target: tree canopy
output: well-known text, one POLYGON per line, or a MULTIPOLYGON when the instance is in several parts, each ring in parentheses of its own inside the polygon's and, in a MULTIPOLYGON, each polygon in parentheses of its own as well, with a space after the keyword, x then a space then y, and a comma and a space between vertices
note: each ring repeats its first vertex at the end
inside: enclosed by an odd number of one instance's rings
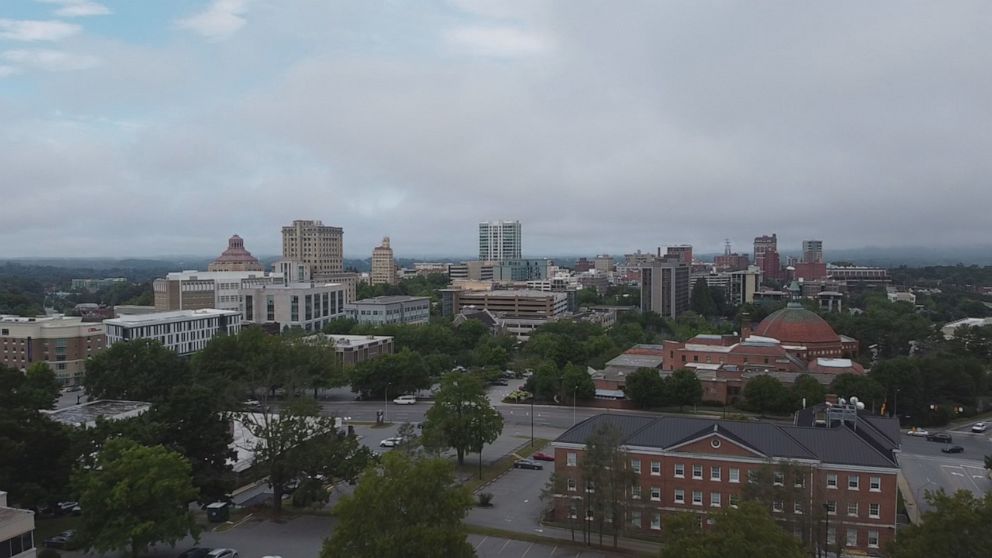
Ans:
POLYGON ((950 496, 942 491, 934 493, 928 492, 926 498, 932 508, 922 514, 921 522, 900 530, 898 537, 888 546, 887 551, 891 558, 928 558, 936 556, 962 557, 987 556, 992 545, 992 530, 988 529, 992 521, 992 493, 976 498, 970 491, 960 490, 950 496))
POLYGON ((668 520, 667 535, 661 554, 662 558, 725 558, 731 556, 738 558, 802 558, 807 555, 799 540, 781 528, 772 517, 766 507, 755 502, 743 501, 737 509, 728 508, 711 515, 713 522, 711 528, 704 530, 700 525, 700 515, 692 513, 679 513, 668 520))
POLYGON ((157 341, 148 339, 137 339, 129 341, 116 343, 107 349, 90 357, 87 362, 84 383, 87 393, 93 398, 119 399, 155 402, 167 397, 173 386, 190 382, 193 376, 187 363, 174 352, 157 341))
POLYGON ((97 458, 95 467, 77 471, 74 477, 82 510, 81 539, 87 548, 100 552, 127 550, 131 557, 138 557, 152 544, 163 541, 172 544, 189 535, 198 537, 199 529, 188 506, 198 494, 191 481, 191 467, 183 457, 160 446, 146 447, 125 438, 117 438, 107 442, 97 458))
POLYGON ((467 540, 462 520, 473 502, 468 488, 455 483, 452 463, 439 459, 415 459, 401 452, 389 452, 383 457, 381 466, 369 468, 363 473, 353 494, 343 496, 333 512, 338 521, 330 538, 324 542, 321 558, 429 558, 437 556, 464 558, 476 556, 474 550, 467 540))
POLYGON ((490 405, 484 386, 480 380, 472 375, 453 372, 444 376, 433 405, 427 412, 424 425, 424 439, 426 445, 439 448, 450 447, 456 449, 458 464, 463 464, 465 452, 480 452, 484 446, 496 440, 502 431, 503 425, 503 416, 490 405))

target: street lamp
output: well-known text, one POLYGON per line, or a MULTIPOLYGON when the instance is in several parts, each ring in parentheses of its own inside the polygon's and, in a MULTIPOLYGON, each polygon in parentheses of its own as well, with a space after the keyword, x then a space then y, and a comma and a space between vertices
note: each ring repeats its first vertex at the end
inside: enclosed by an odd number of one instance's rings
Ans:
POLYGON ((384 396, 384 403, 383 424, 388 423, 388 388, 391 384, 387 382, 385 389, 384 396))
POLYGON ((573 426, 575 425, 576 419, 576 404, 577 388, 578 386, 576 385, 573 390, 573 426))
POLYGON ((532 393, 530 400, 530 404, 531 408, 530 412, 531 432, 531 446, 533 449, 535 439, 534 434, 534 397, 532 393))

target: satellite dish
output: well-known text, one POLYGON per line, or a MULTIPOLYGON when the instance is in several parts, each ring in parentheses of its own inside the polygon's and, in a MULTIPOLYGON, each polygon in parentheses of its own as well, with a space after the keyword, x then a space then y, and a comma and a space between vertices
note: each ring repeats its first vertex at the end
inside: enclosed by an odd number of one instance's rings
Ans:
POLYGON ((857 405, 858 403, 858 399, 856 396, 852 396, 849 400, 852 405, 857 405))
POLYGON ((858 410, 864 410, 865 408, 865 404, 862 402, 857 402, 856 406, 858 410))
POLYGON ((847 403, 847 401, 843 398, 839 398, 837 402, 841 405, 846 405, 847 403))

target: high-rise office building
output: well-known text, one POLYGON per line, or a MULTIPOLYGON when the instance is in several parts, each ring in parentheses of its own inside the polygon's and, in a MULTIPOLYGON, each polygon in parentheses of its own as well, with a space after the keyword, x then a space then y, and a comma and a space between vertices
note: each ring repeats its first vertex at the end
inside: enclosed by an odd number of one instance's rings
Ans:
POLYGON ((822 240, 803 240, 803 263, 823 263, 823 259, 822 240))
POLYGON ((761 271, 764 277, 777 280, 781 278, 781 262, 777 247, 777 239, 776 234, 759 236, 754 239, 754 263, 761 271))
POLYGON ((372 255, 370 281, 372 285, 387 284, 395 284, 397 280, 396 268, 393 251, 390 246, 390 240, 388 236, 383 238, 382 244, 374 248, 372 255))
POLYGON ((692 245, 676 245, 674 246, 668 246, 666 252, 666 257, 670 259, 676 258, 680 261, 691 265, 693 260, 692 245))
POLYGON ((329 279, 343 271, 343 229, 339 227, 325 226, 320 220, 294 220, 292 225, 282 227, 283 247, 283 259, 299 261, 309 266, 313 280, 321 281, 329 279))
POLYGON ((653 311, 664 317, 674 318, 689 309, 690 295, 690 264, 671 258, 648 263, 640 268, 641 278, 641 308, 642 312, 653 311))
POLYGON ((521 260, 521 221, 502 221, 483 222, 479 224, 479 260, 496 262, 510 260, 521 260))

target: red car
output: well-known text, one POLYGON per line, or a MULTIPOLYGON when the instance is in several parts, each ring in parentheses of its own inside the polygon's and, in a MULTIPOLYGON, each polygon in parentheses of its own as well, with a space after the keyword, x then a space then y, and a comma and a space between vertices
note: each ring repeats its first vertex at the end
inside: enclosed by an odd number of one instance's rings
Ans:
POLYGON ((532 459, 536 460, 545 461, 553 461, 556 459, 551 455, 549 455, 542 452, 537 452, 532 455, 532 459))

